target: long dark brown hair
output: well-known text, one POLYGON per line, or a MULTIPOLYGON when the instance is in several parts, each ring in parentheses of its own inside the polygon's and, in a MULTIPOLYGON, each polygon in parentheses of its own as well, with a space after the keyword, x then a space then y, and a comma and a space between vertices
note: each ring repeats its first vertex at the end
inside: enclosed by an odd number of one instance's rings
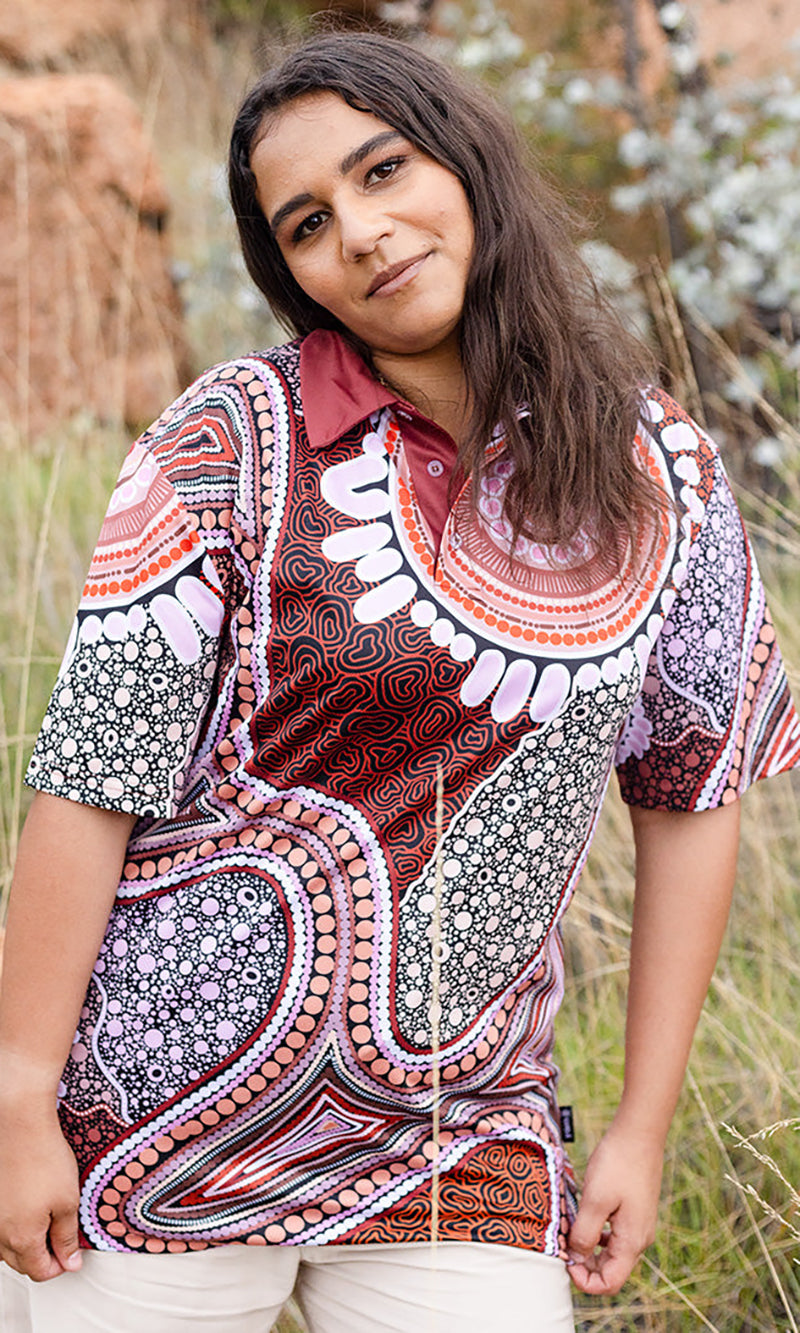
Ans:
POLYGON ((309 39, 258 81, 242 105, 233 127, 229 163, 230 192, 247 269, 285 327, 301 336, 320 326, 350 334, 328 311, 310 299, 293 278, 258 203, 250 158, 271 119, 292 99, 322 90, 337 93, 352 107, 373 113, 457 176, 466 191, 474 220, 475 246, 466 291, 460 337, 471 415, 458 453, 467 474, 481 476, 487 443, 499 422, 514 466, 504 508, 515 534, 564 545, 582 529, 591 531, 608 552, 618 551, 621 533, 635 539, 666 501, 635 460, 632 445, 640 410, 642 385, 651 374, 643 348, 624 330, 601 296, 572 239, 575 229, 569 208, 538 172, 531 169, 512 121, 484 90, 405 42, 375 34, 331 33, 309 39))

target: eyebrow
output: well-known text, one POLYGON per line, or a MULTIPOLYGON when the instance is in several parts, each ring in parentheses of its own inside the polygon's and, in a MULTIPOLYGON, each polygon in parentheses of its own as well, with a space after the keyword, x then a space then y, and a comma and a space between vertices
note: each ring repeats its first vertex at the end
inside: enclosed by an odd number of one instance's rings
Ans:
MULTIPOLYGON (((338 171, 341 176, 347 175, 374 152, 394 141, 399 141, 404 138, 398 130, 390 129, 378 133, 350 152, 339 162, 338 171)), ((277 209, 270 221, 269 225, 273 235, 284 220, 293 213, 313 202, 314 196, 306 192, 294 196, 277 209)))

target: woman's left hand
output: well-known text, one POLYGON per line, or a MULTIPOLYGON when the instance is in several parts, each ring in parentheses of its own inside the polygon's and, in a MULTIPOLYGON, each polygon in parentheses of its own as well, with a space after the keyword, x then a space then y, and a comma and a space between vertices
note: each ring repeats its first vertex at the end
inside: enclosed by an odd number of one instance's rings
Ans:
POLYGON ((569 1237, 571 1279, 580 1290, 595 1296, 617 1293, 654 1235, 666 1137, 684 1075, 693 1033, 720 946, 734 881, 739 822, 738 802, 701 812, 680 812, 630 808, 636 844, 636 877, 627 1014, 625 1077, 622 1099, 610 1127, 588 1162, 580 1207, 569 1237))
POLYGON ((579 1211, 569 1234, 568 1245, 570 1254, 569 1273, 576 1288, 590 1295, 612 1295, 620 1290, 643 1252, 654 1238, 663 1162, 663 1141, 641 1136, 615 1121, 588 1161, 579 1211))

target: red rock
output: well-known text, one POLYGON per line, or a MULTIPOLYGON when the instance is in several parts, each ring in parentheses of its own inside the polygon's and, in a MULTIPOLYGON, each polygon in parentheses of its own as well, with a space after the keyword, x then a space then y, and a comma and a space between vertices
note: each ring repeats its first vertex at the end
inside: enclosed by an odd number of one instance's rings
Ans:
POLYGON ((150 421, 187 379, 187 359, 179 303, 171 276, 165 232, 169 204, 136 107, 110 78, 100 75, 46 75, 0 82, 0 248, 5 260, 0 276, 0 391, 6 420, 32 434, 81 410, 103 420, 150 421))
POLYGON ((100 41, 121 41, 126 45, 149 42, 158 35, 165 17, 166 0, 17 0, 0 5, 0 56, 13 64, 30 65, 60 63, 64 56, 78 52, 88 43, 100 41))

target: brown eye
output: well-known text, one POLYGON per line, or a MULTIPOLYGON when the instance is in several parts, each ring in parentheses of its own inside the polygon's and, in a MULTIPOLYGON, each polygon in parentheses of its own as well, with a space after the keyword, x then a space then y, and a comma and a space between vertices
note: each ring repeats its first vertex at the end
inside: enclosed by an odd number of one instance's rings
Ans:
POLYGON ((376 179, 382 181, 389 179, 396 171, 399 166, 406 160, 404 157, 394 157, 385 160, 375 165, 368 171, 366 179, 368 183, 372 179, 376 179))
POLYGON ((323 224, 326 219, 326 214, 318 210, 304 218, 299 224, 292 235, 293 242, 298 242, 317 231, 323 224))

